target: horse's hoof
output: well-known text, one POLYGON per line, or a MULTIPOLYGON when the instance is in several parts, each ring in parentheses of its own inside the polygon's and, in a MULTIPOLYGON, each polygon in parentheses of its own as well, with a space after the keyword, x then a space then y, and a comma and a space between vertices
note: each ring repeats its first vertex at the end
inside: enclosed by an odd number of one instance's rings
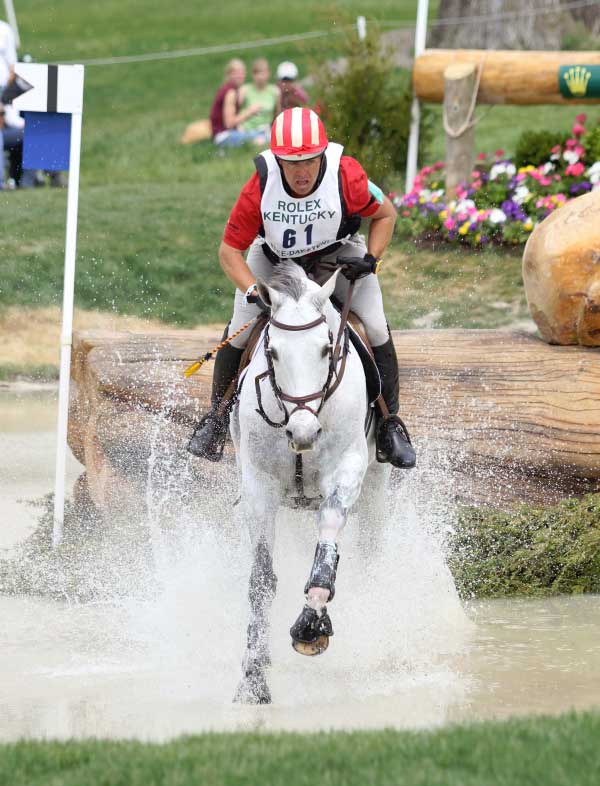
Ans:
POLYGON ((297 653, 307 656, 313 656, 322 654, 329 647, 329 637, 325 635, 320 635, 317 639, 311 642, 305 642, 292 639, 292 646, 297 653))
POLYGON ((325 651, 329 644, 329 637, 333 635, 333 630, 330 618, 325 607, 322 609, 320 617, 316 610, 306 605, 290 630, 290 634, 292 638, 292 646, 298 653, 309 656, 319 655, 325 651))
POLYGON ((256 671, 245 675, 239 683, 232 702, 236 703, 251 705, 270 704, 272 700, 269 688, 264 673, 256 671))

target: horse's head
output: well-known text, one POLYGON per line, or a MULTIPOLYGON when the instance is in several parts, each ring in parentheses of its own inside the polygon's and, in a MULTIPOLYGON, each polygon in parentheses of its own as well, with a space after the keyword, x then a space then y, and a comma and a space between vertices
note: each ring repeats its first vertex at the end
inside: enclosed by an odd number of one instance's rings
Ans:
POLYGON ((287 413, 286 433, 292 450, 299 453, 313 449, 322 429, 318 418, 333 371, 332 336, 325 314, 329 299, 335 288, 337 271, 322 287, 308 279, 297 266, 287 264, 268 283, 257 281, 260 296, 271 308, 271 319, 268 329, 266 348, 272 370, 276 394, 287 413))

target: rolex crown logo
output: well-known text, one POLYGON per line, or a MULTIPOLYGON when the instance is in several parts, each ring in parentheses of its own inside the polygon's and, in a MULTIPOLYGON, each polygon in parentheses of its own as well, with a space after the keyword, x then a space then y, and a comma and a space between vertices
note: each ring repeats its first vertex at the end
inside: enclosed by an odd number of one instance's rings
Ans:
POLYGON ((586 95, 587 87, 592 74, 585 66, 573 66, 568 69, 564 75, 565 82, 570 92, 573 96, 582 97, 586 95))

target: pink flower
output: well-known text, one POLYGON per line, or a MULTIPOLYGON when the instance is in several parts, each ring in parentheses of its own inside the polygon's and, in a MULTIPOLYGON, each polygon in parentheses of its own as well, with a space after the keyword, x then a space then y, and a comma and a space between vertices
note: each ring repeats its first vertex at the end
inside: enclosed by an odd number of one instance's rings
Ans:
POLYGON ((429 166, 427 166, 422 169, 420 174, 425 176, 431 174, 433 170, 433 167, 429 166))
POLYGON ((433 166, 433 170, 436 171, 440 170, 444 168, 445 164, 443 161, 437 161, 433 166))
POLYGON ((543 186, 550 186, 552 181, 550 177, 546 176, 541 176, 539 179, 539 183, 543 186))
POLYGON ((577 162, 566 167, 565 172, 566 176, 571 176, 578 177, 582 175, 585 169, 585 165, 581 162, 577 162))
POLYGON ((495 152, 495 156, 498 158, 500 158, 505 155, 505 151, 501 149, 497 149, 495 152))
POLYGON ((572 133, 575 137, 579 138, 580 137, 585 133, 585 127, 582 125, 577 123, 573 125, 572 129, 572 133))
POLYGON ((477 160, 481 161, 485 160, 486 154, 482 152, 480 152, 477 156, 477 160))
POLYGON ((574 153, 581 157, 584 155, 584 149, 582 145, 578 144, 573 150, 574 153))
POLYGON ((448 217, 444 222, 444 226, 446 229, 451 230, 455 228, 456 224, 455 220, 451 217, 448 217))
POLYGON ((517 182, 521 182, 526 179, 527 175, 527 173, 521 172, 523 173, 518 173, 515 178, 517 182))
POLYGON ((472 187, 477 190, 481 188, 482 186, 482 181, 478 179, 472 182, 472 187))
POLYGON ((556 145, 551 149, 551 153, 555 153, 554 154, 562 152, 561 151, 561 145, 556 145))
POLYGON ((458 221, 462 223, 463 222, 467 219, 468 215, 466 212, 459 212, 457 215, 457 217, 458 221))
POLYGON ((586 123, 587 117, 585 113, 581 113, 581 114, 576 115, 575 120, 582 125, 586 123))
POLYGON ((410 215, 410 211, 406 210, 405 210, 401 212, 404 217, 409 217, 410 215))
POLYGON ((571 149, 575 147, 578 143, 579 142, 575 139, 571 138, 567 140, 565 144, 567 149, 571 149))

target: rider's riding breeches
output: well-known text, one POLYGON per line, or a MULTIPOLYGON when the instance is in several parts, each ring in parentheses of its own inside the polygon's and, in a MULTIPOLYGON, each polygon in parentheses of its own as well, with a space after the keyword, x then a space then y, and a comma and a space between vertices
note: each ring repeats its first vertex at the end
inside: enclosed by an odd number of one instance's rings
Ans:
MULTIPOLYGON (((357 280, 352 300, 352 310, 362 321, 372 347, 378 347, 384 344, 389 337, 379 282, 376 275, 372 274, 357 280)), ((324 256, 317 264, 311 274, 319 284, 323 284, 336 268, 336 258, 364 256, 367 251, 363 235, 356 234, 330 255, 324 256)), ((263 252, 260 241, 255 241, 249 249, 246 261, 253 274, 268 283, 275 267, 263 252)), ((245 303, 244 293, 235 290, 234 310, 229 329, 229 334, 234 332, 260 313, 257 305, 245 303)), ((337 279, 334 295, 342 303, 345 299, 349 283, 341 273, 337 279)), ((230 343, 237 348, 246 347, 251 327, 230 343)))

